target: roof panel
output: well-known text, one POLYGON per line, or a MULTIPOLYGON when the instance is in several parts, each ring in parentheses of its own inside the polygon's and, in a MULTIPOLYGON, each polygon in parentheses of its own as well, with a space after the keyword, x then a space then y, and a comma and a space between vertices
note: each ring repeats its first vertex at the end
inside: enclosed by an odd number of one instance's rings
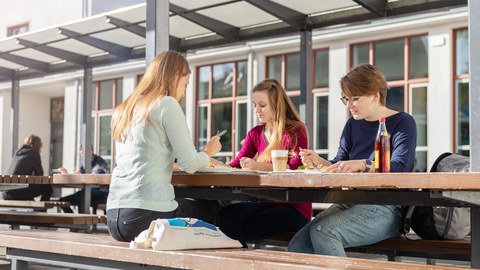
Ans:
POLYGON ((171 35, 176 36, 174 37, 182 38, 196 36, 205 34, 212 33, 211 31, 196 24, 179 16, 173 16, 171 17, 170 18, 170 29, 171 35))
POLYGON ((26 49, 17 51, 10 53, 13 55, 17 55, 22 57, 26 57, 31 59, 47 63, 50 63, 62 60, 58 58, 41 52, 33 49, 28 48, 26 49))
POLYGON ((15 63, 9 62, 11 61, 4 60, 0 58, 0 67, 16 70, 22 68, 24 68, 24 66, 19 65, 15 63))
POLYGON ((147 6, 143 5, 136 8, 119 13, 111 14, 111 16, 128 22, 135 23, 143 21, 145 21, 146 7, 147 6))
POLYGON ((313 1, 309 0, 270 0, 279 4, 307 15, 326 12, 329 11, 341 9, 347 7, 358 6, 354 1, 350 0, 337 0, 333 1, 329 0, 317 0, 313 1))
POLYGON ((2 40, 0 43, 0 53, 3 52, 24 48, 25 47, 17 43, 15 38, 8 38, 10 39, 2 40))
POLYGON ((79 41, 73 39, 70 39, 66 40, 50 44, 48 44, 52 47, 54 47, 86 56, 90 56, 96 54, 103 53, 104 51, 91 46, 79 41))
POLYGON ((145 44, 145 38, 143 38, 126 30, 122 29, 114 29, 116 30, 107 31, 92 35, 90 36, 94 37, 107 41, 116 43, 131 48, 143 45, 145 44))
POLYGON ((63 26, 61 27, 75 32, 77 32, 82 34, 86 34, 90 33, 104 30, 112 28, 114 28, 114 26, 106 22, 106 17, 102 16, 100 17, 94 18, 89 20, 77 22, 75 23, 63 26))
POLYGON ((230 0, 194 0, 196 1, 188 0, 171 0, 170 2, 175 5, 182 7, 186 9, 195 9, 204 7, 223 3, 230 2, 230 0))
POLYGON ((256 25, 279 20, 277 18, 250 4, 242 1, 222 6, 215 7, 203 10, 198 11, 198 13, 212 18, 226 23, 240 28, 248 26, 256 25))
POLYGON ((58 29, 56 28, 53 28, 41 31, 32 33, 29 35, 22 36, 21 38, 30 41, 38 43, 46 43, 58 40, 65 39, 65 36, 62 35, 58 33, 58 29))

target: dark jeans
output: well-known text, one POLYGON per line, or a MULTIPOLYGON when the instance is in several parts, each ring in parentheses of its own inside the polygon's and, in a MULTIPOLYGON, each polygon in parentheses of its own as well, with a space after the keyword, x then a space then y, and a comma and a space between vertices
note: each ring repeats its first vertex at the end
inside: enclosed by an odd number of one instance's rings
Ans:
POLYGON ((269 205, 261 203, 251 202, 229 205, 220 211, 219 224, 220 229, 229 237, 240 241, 246 248, 246 241, 265 239, 276 235, 288 232, 298 231, 310 221, 293 207, 288 205, 269 205))
POLYGON ((26 188, 18 189, 6 191, 2 192, 2 198, 5 200, 32 200, 36 197, 41 195, 41 201, 46 201, 50 200, 53 190, 51 185, 35 184, 31 184, 26 188))
POLYGON ((115 240, 128 242, 131 241, 143 231, 149 228, 151 221, 158 219, 181 217, 188 217, 200 219, 209 223, 215 223, 218 210, 218 206, 216 201, 183 199, 176 199, 179 205, 176 210, 169 212, 159 212, 141 209, 127 208, 111 209, 107 210, 107 226, 110 234, 115 240))

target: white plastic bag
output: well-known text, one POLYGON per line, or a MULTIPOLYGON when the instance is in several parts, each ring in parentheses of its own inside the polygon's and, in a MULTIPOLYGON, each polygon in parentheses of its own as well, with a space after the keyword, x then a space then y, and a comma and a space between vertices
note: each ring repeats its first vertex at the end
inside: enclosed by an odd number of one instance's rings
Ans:
POLYGON ((241 243, 228 237, 215 226, 198 219, 190 218, 174 218, 172 219, 159 219, 152 221, 148 229, 139 234, 130 244, 130 248, 142 248, 146 249, 151 248, 155 250, 173 250, 196 249, 221 248, 237 248, 242 247, 241 243))

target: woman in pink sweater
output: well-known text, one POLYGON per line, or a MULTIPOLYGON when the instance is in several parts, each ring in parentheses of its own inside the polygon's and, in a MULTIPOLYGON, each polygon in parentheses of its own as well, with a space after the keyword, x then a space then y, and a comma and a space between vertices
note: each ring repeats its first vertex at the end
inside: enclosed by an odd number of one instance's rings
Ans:
MULTIPOLYGON (((256 115, 262 124, 251 129, 248 133, 242 148, 236 158, 231 162, 229 166, 250 170, 263 170, 272 171, 273 167, 271 163, 271 151, 277 149, 285 149, 289 151, 288 164, 290 169, 297 169, 302 163, 299 153, 301 148, 308 148, 308 133, 306 127, 300 118, 293 104, 286 94, 284 88, 275 80, 266 80, 257 84, 252 91, 252 97, 256 115), (258 159, 254 158, 258 153, 258 159)), ((246 246, 246 241, 268 238, 285 232, 298 231, 311 220, 312 212, 311 203, 286 203, 264 202, 247 202, 229 205, 221 211, 219 224, 222 231, 230 237, 238 240, 246 246)))

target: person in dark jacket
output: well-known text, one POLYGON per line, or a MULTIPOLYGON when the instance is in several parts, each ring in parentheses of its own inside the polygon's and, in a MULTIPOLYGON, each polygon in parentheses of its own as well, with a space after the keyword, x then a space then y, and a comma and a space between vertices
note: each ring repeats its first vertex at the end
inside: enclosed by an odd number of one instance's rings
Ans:
MULTIPOLYGON (((16 152, 13 157, 13 159, 6 174, 13 175, 32 175, 43 176, 44 174, 40 154, 40 150, 43 146, 40 137, 33 135, 28 135, 24 141, 23 145, 16 152)), ((6 191, 1 193, 3 200, 33 200, 35 197, 40 196, 42 201, 49 201, 52 193, 52 189, 51 185, 40 184, 42 185, 31 184, 26 188, 6 191)))

